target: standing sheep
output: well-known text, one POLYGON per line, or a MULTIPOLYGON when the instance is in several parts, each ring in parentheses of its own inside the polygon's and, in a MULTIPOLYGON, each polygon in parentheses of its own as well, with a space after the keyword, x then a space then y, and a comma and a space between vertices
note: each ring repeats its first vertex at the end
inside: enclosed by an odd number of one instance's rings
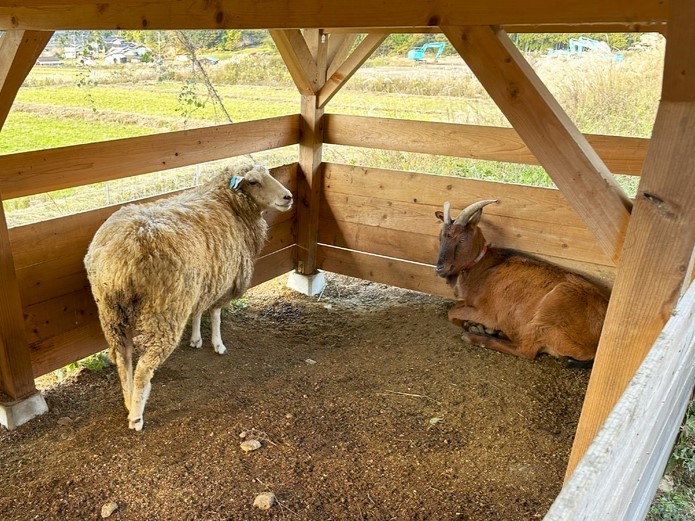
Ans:
POLYGON ((220 308, 233 299, 241 297, 250 285, 255 261, 265 241, 268 226, 261 213, 269 208, 285 212, 292 207, 292 193, 271 176, 265 166, 228 168, 200 187, 153 203, 125 206, 113 214, 97 231, 89 247, 85 260, 87 273, 98 309, 102 328, 120 377, 130 428, 139 431, 143 428, 143 412, 151 387, 150 381, 156 368, 162 364, 179 343, 188 318, 192 316, 192 347, 201 347, 200 321, 203 311, 210 309, 213 348, 220 355, 226 351, 220 335, 220 308), (133 352, 140 355, 133 373, 133 352))

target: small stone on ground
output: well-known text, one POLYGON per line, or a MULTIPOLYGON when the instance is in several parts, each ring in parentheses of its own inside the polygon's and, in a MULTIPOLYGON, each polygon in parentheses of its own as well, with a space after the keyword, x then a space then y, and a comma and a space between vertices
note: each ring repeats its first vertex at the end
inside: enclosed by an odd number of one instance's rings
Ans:
POLYGON ((258 494, 254 500, 253 506, 262 510, 268 510, 273 507, 276 503, 276 498, 273 492, 264 492, 259 494, 258 494))

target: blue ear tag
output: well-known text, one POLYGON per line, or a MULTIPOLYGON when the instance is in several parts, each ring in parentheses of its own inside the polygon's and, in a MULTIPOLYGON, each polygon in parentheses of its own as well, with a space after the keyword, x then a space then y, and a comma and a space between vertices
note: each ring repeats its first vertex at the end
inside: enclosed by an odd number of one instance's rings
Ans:
POLYGON ((244 179, 243 177, 237 176, 233 176, 230 180, 230 186, 229 184, 230 189, 234 191, 238 191, 239 190, 244 179))

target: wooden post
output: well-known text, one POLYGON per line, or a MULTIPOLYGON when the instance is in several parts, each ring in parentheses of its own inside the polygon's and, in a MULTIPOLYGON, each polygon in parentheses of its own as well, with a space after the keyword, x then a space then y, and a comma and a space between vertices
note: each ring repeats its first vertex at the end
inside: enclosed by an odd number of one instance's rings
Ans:
POLYGON ((298 253, 297 272, 304 275, 311 275, 317 271, 317 247, 319 212, 322 176, 323 115, 325 110, 319 107, 318 91, 325 85, 327 66, 327 37, 321 30, 311 29, 305 32, 305 38, 316 65, 315 77, 311 78, 314 94, 310 95, 302 95, 300 129, 301 137, 299 147, 299 165, 300 175, 298 179, 297 234, 298 253))
POLYGON ((4 210, 0 199, 0 285, 2 292, 0 299, 0 389, 13 400, 20 399, 35 392, 35 387, 29 349, 24 324, 24 320, 21 302, 4 210))
MULTIPOLYGON (((25 330, 22 306, 2 199, 0 193, 0 286, 2 293, 0 300, 0 389, 14 401, 35 393, 35 388, 29 348, 25 330)), ((52 34, 51 32, 24 31, 8 31, 0 39, 0 129, 3 125, 18 91, 52 34)))
POLYGON ((667 321, 681 292, 682 285, 690 278, 688 270, 695 243, 695 138, 695 33, 691 30, 695 17, 695 3, 690 0, 671 0, 662 96, 635 203, 594 367, 589 384, 567 471, 569 477, 592 441, 667 321))
POLYGON ((442 30, 518 133, 595 236, 599 245, 615 264, 619 259, 630 214, 631 203, 600 158, 541 81, 503 30, 485 26, 469 27, 450 27, 442 26, 442 30))

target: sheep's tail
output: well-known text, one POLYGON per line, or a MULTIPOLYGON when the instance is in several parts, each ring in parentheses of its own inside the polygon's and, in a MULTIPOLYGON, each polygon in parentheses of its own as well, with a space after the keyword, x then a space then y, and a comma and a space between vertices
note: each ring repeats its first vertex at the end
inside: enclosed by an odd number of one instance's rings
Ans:
POLYGON ((133 328, 130 321, 124 321, 123 316, 118 309, 108 306, 104 306, 99 308, 99 314, 103 332, 109 348, 109 355, 114 364, 117 358, 117 354, 125 355, 132 352, 134 347, 133 340, 133 328))
POLYGON ((133 338, 136 334, 135 329, 139 307, 136 299, 127 299, 124 306, 124 299, 119 299, 113 296, 108 296, 98 303, 100 320, 103 332, 109 346, 109 356, 113 363, 117 366, 126 408, 130 410, 131 400, 133 389, 133 367, 134 345, 133 338))

